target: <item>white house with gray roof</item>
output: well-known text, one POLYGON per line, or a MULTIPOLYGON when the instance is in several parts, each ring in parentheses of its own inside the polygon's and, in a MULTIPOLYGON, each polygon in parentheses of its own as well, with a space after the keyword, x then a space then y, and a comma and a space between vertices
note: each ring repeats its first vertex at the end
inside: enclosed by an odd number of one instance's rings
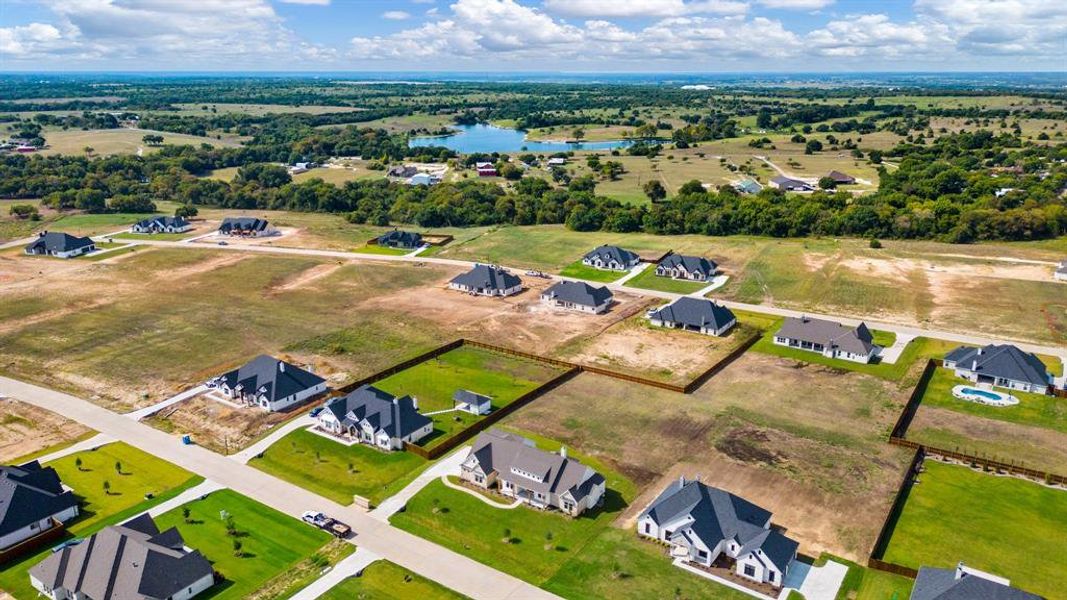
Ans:
POLYGON ((582 262, 585 265, 604 270, 626 271, 640 263, 640 257, 635 253, 617 246, 607 245, 602 245, 589 252, 583 257, 582 262))
POLYGON ((978 384, 984 384, 1032 393, 1044 394, 1049 392, 1054 382, 1053 376, 1044 364, 1035 354, 1026 352, 1013 345, 1008 344, 1002 345, 991 344, 980 348, 961 346, 948 353, 943 360, 943 366, 954 371, 955 375, 978 384))
POLYGON ((199 551, 186 548, 182 537, 175 527, 161 533, 150 515, 144 514, 121 525, 107 527, 76 545, 70 545, 50 555, 29 570, 30 584, 43 595, 54 600, 189 600, 213 586, 214 576, 212 565, 199 551))
POLYGON ((472 295, 493 296, 509 296, 519 293, 522 289, 522 282, 520 278, 501 267, 494 265, 478 264, 469 271, 457 276, 450 281, 448 288, 465 292, 472 295))
POLYGON ((703 257, 681 255, 671 253, 656 265, 655 273, 657 276, 703 282, 713 278, 718 270, 718 266, 715 262, 703 257))
POLYGON ((966 567, 961 561, 955 569, 946 569, 926 567, 920 567, 909 600, 1043 600, 1040 596, 1011 587, 1009 580, 975 569, 966 567))
POLYGON ((79 516, 79 507, 77 499, 71 491, 63 485, 56 470, 51 467, 43 467, 35 460, 19 465, 0 465, 0 552, 6 552, 21 544, 48 532, 79 516))
POLYGON ((873 335, 864 323, 856 327, 848 327, 837 322, 803 316, 799 318, 786 317, 781 328, 774 334, 774 344, 782 346, 819 353, 828 358, 837 358, 854 362, 869 363, 879 354, 881 348, 873 343, 873 335))
POLYGON ((209 387, 215 387, 229 398, 251 406, 257 406, 273 412, 286 409, 299 404, 312 396, 326 391, 326 380, 309 371, 267 355, 260 355, 248 363, 224 374, 208 382, 209 387))
POLYGON ((584 282, 574 281, 560 281, 545 290, 540 297, 542 302, 550 306, 597 314, 606 312, 612 303, 613 293, 605 286, 594 286, 584 282))
POLYGON ((1054 272, 1054 279, 1062 281, 1067 281, 1067 260, 1064 260, 1059 264, 1057 268, 1054 272))
POLYGON ((61 232, 45 232, 40 233, 36 239, 24 248, 24 252, 28 255, 43 255, 61 258, 71 258, 92 252, 96 249, 95 244, 91 238, 74 236, 61 232))
POLYGON ((491 397, 473 392, 469 390, 461 389, 455 391, 453 397, 454 409, 476 415, 485 415, 492 411, 492 401, 491 397))
POLYGON ((670 545, 670 555, 689 563, 706 567, 719 566, 734 569, 738 575, 756 582, 781 587, 797 554, 798 543, 771 527, 772 513, 744 499, 720 489, 684 477, 671 483, 640 515, 637 522, 638 534, 670 545))
POLYGON ((656 326, 681 329, 698 332, 708 335, 721 336, 736 324, 736 317, 729 309, 710 300, 684 296, 671 303, 658 309, 651 311, 648 316, 652 324, 656 326))
POLYGON ((605 490, 605 478, 591 468, 567 456, 566 447, 557 454, 538 449, 533 441, 517 435, 492 429, 479 435, 461 466, 461 480, 485 489, 496 488, 501 494, 520 500, 530 506, 541 509, 555 509, 575 517, 601 503, 605 490))
POLYGON ((181 233, 186 232, 192 229, 192 224, 183 217, 175 216, 157 216, 142 220, 132 225, 130 231, 134 233, 152 234, 159 233, 181 233))
POLYGON ((430 418, 418 412, 416 400, 410 396, 396 397, 371 385, 364 385, 347 395, 330 399, 316 418, 319 428, 332 434, 386 451, 401 450, 405 442, 414 444, 433 432, 433 424, 430 418))

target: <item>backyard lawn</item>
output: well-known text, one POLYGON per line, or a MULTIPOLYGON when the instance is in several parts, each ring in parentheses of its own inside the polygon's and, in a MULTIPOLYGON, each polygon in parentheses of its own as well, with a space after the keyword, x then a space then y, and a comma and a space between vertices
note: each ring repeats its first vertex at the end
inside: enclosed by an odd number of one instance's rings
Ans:
POLYGON ((1017 478, 999 477, 975 471, 967 467, 927 460, 919 483, 912 488, 902 513, 895 527, 883 560, 914 568, 925 566, 952 568, 961 560, 969 566, 1008 578, 1019 588, 1048 597, 1056 597, 1062 589, 1062 574, 1067 571, 1067 555, 1064 551, 1064 525, 1067 521, 1067 495, 1062 491, 1017 478))
POLYGON ((391 562, 379 560, 367 567, 359 577, 348 578, 320 597, 324 600, 351 600, 355 598, 363 600, 460 600, 467 597, 429 580, 391 562))
POLYGON ((607 283, 615 281, 626 275, 628 272, 609 270, 604 270, 584 265, 580 260, 567 266, 559 272, 560 276, 575 278, 590 281, 607 283))
POLYGON ((382 452, 360 444, 347 446, 302 429, 290 433, 266 450, 261 458, 254 458, 249 465, 345 505, 353 502, 353 494, 368 497, 375 504, 397 490, 428 462, 409 452, 382 452))
POLYGON ((627 287, 655 290, 681 294, 690 294, 710 285, 710 282, 697 282, 655 275, 656 265, 650 265, 642 272, 625 283, 627 287))
POLYGON ((821 567, 828 559, 848 566, 848 571, 835 599, 837 600, 909 600, 914 581, 910 578, 886 572, 868 568, 843 558, 827 554, 823 554, 815 564, 821 567))
POLYGON ((952 395, 952 389, 957 385, 967 385, 971 383, 955 376, 951 370, 939 367, 932 377, 922 397, 922 405, 943 408, 980 417, 1045 428, 1067 433, 1067 401, 1050 395, 1028 393, 1012 390, 1001 390, 1015 396, 1019 401, 1019 405, 999 407, 958 399, 952 395))
POLYGON ((205 597, 222 598, 245 598, 269 584, 271 589, 278 591, 266 597, 285 597, 285 591, 292 592, 307 579, 310 570, 315 576, 328 564, 334 563, 355 549, 351 544, 343 543, 346 548, 326 548, 333 539, 329 534, 225 488, 212 493, 205 498, 185 504, 190 510, 189 522, 183 519, 181 508, 176 508, 158 517, 156 521, 161 530, 177 526, 188 546, 198 550, 213 563, 213 568, 224 576, 225 581, 211 590, 205 597), (229 536, 221 510, 231 515, 239 536, 229 536), (241 556, 235 556, 233 544, 235 539, 242 543, 241 556))

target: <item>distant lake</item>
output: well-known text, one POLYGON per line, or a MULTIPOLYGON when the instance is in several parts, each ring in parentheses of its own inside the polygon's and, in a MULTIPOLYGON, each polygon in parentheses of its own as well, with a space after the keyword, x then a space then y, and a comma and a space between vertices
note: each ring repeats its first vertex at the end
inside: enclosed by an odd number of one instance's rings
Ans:
POLYGON ((463 154, 503 152, 513 153, 523 151, 535 153, 549 153, 579 150, 610 150, 629 146, 632 142, 623 140, 575 143, 528 141, 526 132, 518 130, 482 124, 467 126, 455 126, 456 133, 448 136, 433 136, 415 137, 409 140, 409 147, 419 147, 434 146, 445 147, 463 154))

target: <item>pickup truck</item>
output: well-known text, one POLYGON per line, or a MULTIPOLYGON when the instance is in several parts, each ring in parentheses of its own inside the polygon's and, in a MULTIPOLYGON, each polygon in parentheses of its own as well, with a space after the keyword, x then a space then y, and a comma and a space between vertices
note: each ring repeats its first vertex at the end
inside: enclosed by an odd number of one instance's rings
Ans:
POLYGON ((320 512, 308 511, 302 515, 302 520, 339 538, 344 539, 348 537, 351 533, 351 527, 342 522, 331 518, 320 512))

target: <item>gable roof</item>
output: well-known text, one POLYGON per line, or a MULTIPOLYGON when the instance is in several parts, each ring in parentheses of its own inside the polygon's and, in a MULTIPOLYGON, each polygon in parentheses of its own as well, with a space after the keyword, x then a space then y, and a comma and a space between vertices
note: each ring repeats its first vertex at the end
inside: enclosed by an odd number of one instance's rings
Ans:
POLYGON ((393 243, 408 247, 414 247, 421 244, 421 234, 414 232, 403 231, 395 229, 378 237, 379 244, 386 244, 393 243))
POLYGON ((873 335, 863 322, 858 327, 851 328, 837 322, 804 316, 800 318, 786 316, 781 327, 775 335, 781 337, 819 344, 829 347, 835 347, 841 350, 855 354, 869 354, 874 348, 873 335))
POLYGON ((150 227, 154 224, 158 224, 159 227, 164 228, 170 226, 181 228, 189 225, 189 222, 185 218, 176 216, 162 216, 162 215, 144 219, 136 223, 136 226, 144 228, 150 227))
POLYGON ((418 412, 413 398, 406 396, 399 398, 370 385, 363 385, 345 396, 331 399, 325 406, 344 426, 356 426, 364 421, 368 422, 375 431, 383 431, 393 438, 403 438, 432 422, 430 418, 418 412))
POLYGON ((682 255, 671 253, 658 264, 667 268, 675 268, 680 266, 690 273, 697 272, 702 273, 706 276, 711 276, 717 269, 717 265, 715 262, 703 257, 682 255))
POLYGON ((286 362, 267 355, 259 355, 251 361, 240 367, 220 376, 229 388, 233 389, 240 385, 244 393, 261 393, 270 401, 276 401, 323 383, 324 379, 308 371, 286 362))
POLYGON ((184 541, 175 527, 161 533, 150 516, 145 514, 122 525, 107 527, 79 544, 67 547, 50 555, 31 569, 29 573, 48 589, 62 589, 97 600, 153 600, 169 598, 214 572, 209 561, 197 550, 188 551, 184 549, 184 541))
POLYGON ((734 184, 734 188, 743 193, 756 194, 762 190, 763 186, 753 179, 746 179, 734 184))
POLYGON ((596 307, 610 301, 613 297, 612 292, 605 286, 596 287, 585 282, 573 281, 560 281, 543 292, 541 296, 585 306, 596 307))
POLYGON ((584 259, 591 260, 598 257, 604 262, 609 262, 613 260, 620 264, 626 265, 639 260, 639 256, 635 253, 617 246, 609 245, 602 245, 585 254, 584 259))
POLYGON ((665 322, 681 324, 694 327, 707 327, 717 329, 736 319, 729 309, 710 300, 684 296, 652 313, 651 317, 665 322))
POLYGON ((1049 385, 1049 374, 1046 367, 1036 355, 1025 352, 1011 344, 998 345, 993 344, 978 348, 961 346, 946 354, 945 361, 956 362, 957 368, 973 371, 979 374, 1019 381, 1045 386, 1049 385))
POLYGON ((805 182, 795 179, 779 175, 771 179, 772 183, 778 186, 796 187, 811 188, 812 186, 805 182))
POLYGON ((58 252, 68 252, 92 245, 94 243, 91 238, 73 236, 69 234, 61 232, 42 232, 36 239, 25 247, 26 250, 38 250, 43 249, 49 253, 58 252))
POLYGON ((491 398, 485 395, 476 393, 465 389, 459 389, 454 392, 453 397, 453 402, 457 404, 459 403, 463 403, 475 406, 479 406, 485 404, 491 404, 491 398))
POLYGON ((57 472, 51 467, 42 467, 36 460, 17 466, 0 465, 0 536, 7 535, 79 504, 72 492, 64 490, 57 472))
POLYGON ((494 265, 477 264, 471 270, 452 279, 451 283, 474 289, 481 289, 504 290, 512 288, 521 284, 521 279, 502 268, 494 265))
POLYGON ((477 437, 466 460, 474 460, 486 474, 496 470, 498 479, 514 482, 522 487, 547 495, 558 495, 569 494, 576 502, 585 497, 595 486, 604 481, 603 477, 593 469, 576 460, 538 449, 532 440, 491 428, 477 437))
POLYGON ((269 224, 267 220, 253 217, 225 217, 219 227, 219 231, 227 232, 232 230, 251 231, 261 231, 266 229, 269 224))
POLYGON ((849 175, 839 171, 835 170, 831 170, 827 176, 834 180, 837 183, 844 183, 846 184, 855 182, 855 178, 849 175))
POLYGON ((1040 596, 1020 590, 963 570, 962 566, 956 569, 942 569, 926 567, 920 568, 909 600, 1041 600, 1040 596))

